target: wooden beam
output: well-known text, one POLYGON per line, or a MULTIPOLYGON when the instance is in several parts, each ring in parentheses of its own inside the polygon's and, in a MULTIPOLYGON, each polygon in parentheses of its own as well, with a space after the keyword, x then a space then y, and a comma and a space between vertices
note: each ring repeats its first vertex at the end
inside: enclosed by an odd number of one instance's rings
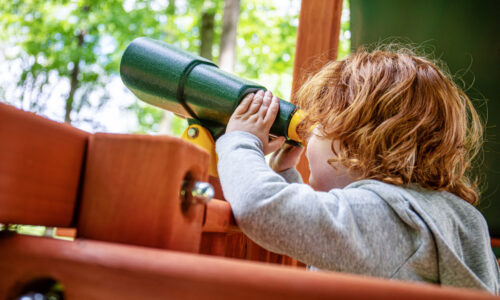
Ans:
POLYGON ((90 138, 78 225, 78 236, 101 240, 193 252, 198 252, 200 246, 204 208, 204 204, 195 204, 184 210, 181 204, 181 188, 184 180, 208 181, 208 153, 195 145, 176 137, 117 134, 95 134, 90 138))
POLYGON ((205 215, 203 223, 203 232, 224 233, 231 231, 239 231, 233 216, 230 204, 226 201, 218 200, 213 198, 206 206, 205 215))
POLYGON ((66 227, 71 225, 74 213, 89 133, 79 130, 68 125, 49 120, 31 113, 19 110, 11 106, 0 103, 0 223, 54 226, 66 227))
MULTIPOLYGON (((337 58, 341 22, 342 4, 342 0, 302 0, 300 13, 295 56, 292 89, 292 102, 294 102, 294 94, 307 79, 311 75, 317 72, 328 62, 337 58)), ((305 182, 308 182, 309 172, 307 159, 303 155, 297 167, 305 182)))
POLYGON ((87 240, 71 242, 37 237, 13 236, 0 238, 0 252, 2 256, 0 263, 0 299, 17 299, 26 283, 37 278, 52 278, 62 283, 65 298, 74 300, 85 299, 184 299, 188 300, 213 299, 260 299, 381 299, 432 300, 499 299, 493 295, 483 292, 445 287, 422 283, 418 284, 393 280, 388 280, 331 272, 312 272, 300 269, 267 264, 251 263, 239 260, 165 250, 87 240))

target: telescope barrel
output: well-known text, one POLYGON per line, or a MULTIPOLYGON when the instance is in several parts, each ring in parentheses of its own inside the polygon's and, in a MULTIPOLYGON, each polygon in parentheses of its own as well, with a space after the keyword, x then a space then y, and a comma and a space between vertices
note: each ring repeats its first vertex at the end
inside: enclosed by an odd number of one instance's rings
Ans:
MULTIPOLYGON (((245 95, 265 88, 258 84, 238 77, 220 69, 212 62, 199 56, 191 54, 166 43, 148 38, 142 37, 134 40, 129 44, 122 57, 120 67, 120 74, 123 82, 139 99, 153 105, 185 117, 195 119, 215 133, 219 127, 219 133, 225 127, 231 115, 245 95)), ((296 109, 295 105, 280 99, 280 109, 277 117, 271 129, 271 134, 288 137, 288 128, 293 115, 296 109)))

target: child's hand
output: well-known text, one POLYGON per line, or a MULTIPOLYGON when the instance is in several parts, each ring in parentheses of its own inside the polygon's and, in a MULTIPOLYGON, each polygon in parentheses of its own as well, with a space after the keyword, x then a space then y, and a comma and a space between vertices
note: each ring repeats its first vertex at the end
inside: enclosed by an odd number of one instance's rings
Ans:
POLYGON ((294 146, 286 143, 284 143, 279 150, 273 153, 269 162, 270 167, 276 172, 281 172, 293 167, 296 166, 304 149, 303 147, 294 146))
POLYGON ((275 151, 284 143, 285 139, 284 137, 279 137, 269 141, 269 131, 275 119, 279 109, 279 99, 275 96, 273 96, 271 92, 260 90, 255 94, 251 93, 244 98, 233 113, 227 125, 226 133, 233 131, 245 131, 253 134, 261 140, 263 147, 263 151, 265 155, 275 151))

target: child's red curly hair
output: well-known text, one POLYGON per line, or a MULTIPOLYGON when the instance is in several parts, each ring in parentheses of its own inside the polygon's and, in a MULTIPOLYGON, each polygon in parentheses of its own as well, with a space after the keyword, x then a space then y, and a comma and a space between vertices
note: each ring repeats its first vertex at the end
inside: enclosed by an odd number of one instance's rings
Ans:
POLYGON ((470 100, 462 90, 430 60, 416 55, 411 50, 386 51, 376 50, 371 52, 362 49, 341 60, 330 62, 304 84, 297 92, 294 101, 307 113, 299 128, 299 132, 305 137, 307 129, 316 124, 322 136, 332 140, 332 149, 337 157, 330 159, 329 163, 339 162, 363 179, 374 179, 397 185, 416 183, 425 188, 448 191, 473 204, 478 203, 477 179, 470 176, 470 167, 482 144, 482 123, 470 100), (338 148, 333 147, 334 139, 340 142, 338 148))

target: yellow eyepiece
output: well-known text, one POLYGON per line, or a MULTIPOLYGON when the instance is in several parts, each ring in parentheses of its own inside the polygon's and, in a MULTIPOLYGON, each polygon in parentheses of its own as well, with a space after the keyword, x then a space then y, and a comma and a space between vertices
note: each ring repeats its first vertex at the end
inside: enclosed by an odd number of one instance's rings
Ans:
POLYGON ((303 110, 297 109, 294 113, 290 121, 288 128, 288 137, 292 140, 298 142, 302 142, 297 133, 297 129, 298 125, 305 117, 305 113, 303 110))

